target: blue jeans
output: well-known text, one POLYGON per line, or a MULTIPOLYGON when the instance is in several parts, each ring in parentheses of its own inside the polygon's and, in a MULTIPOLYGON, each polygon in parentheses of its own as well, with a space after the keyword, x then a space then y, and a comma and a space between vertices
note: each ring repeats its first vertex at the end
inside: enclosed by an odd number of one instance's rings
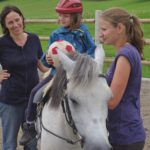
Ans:
MULTIPOLYGON (((3 147, 2 150, 16 150, 17 146, 17 139, 19 130, 21 125, 24 120, 25 111, 27 104, 23 103, 25 104, 11 105, 5 104, 0 102, 0 115, 2 126, 3 143, 3 147)), ((35 144, 35 145, 32 145, 31 142, 29 146, 28 144, 24 149, 25 150, 37 150, 35 149, 36 147, 36 143, 32 143, 35 144), (31 148, 33 147, 33 149, 31 148)))

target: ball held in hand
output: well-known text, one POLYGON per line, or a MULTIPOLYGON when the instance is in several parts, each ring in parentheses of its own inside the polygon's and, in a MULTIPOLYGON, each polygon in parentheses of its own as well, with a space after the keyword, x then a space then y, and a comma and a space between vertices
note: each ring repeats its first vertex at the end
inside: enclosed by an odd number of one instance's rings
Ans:
POLYGON ((59 59, 57 53, 58 55, 57 50, 58 49, 62 51, 62 52, 68 55, 75 51, 75 49, 72 44, 67 41, 63 40, 59 40, 54 42, 49 46, 48 51, 48 55, 52 58, 53 62, 53 66, 55 67, 59 65, 60 63, 59 59))

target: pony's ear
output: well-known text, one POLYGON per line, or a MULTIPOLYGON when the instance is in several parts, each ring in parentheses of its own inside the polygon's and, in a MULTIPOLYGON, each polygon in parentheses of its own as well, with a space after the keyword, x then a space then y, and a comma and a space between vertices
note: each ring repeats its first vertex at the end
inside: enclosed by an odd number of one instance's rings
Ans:
POLYGON ((72 60, 64 53, 59 49, 57 49, 59 59, 62 64, 64 69, 66 70, 67 74, 71 74, 75 65, 75 62, 72 60))
POLYGON ((98 44, 95 50, 95 56, 94 54, 95 57, 94 58, 98 65, 100 72, 101 74, 103 71, 103 66, 105 55, 104 48, 103 50, 102 44, 98 44))

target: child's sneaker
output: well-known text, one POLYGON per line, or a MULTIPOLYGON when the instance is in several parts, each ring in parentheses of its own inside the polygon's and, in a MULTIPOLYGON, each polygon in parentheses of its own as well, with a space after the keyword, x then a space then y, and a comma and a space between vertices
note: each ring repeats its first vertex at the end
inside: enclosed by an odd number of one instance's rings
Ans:
POLYGON ((20 145, 25 145, 32 139, 36 136, 37 132, 36 132, 34 123, 31 124, 25 123, 23 125, 23 134, 19 142, 20 145))

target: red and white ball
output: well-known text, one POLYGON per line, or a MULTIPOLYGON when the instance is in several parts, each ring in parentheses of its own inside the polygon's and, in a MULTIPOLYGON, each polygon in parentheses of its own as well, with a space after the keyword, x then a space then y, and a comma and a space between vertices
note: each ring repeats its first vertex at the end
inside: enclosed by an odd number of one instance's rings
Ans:
POLYGON ((54 64, 52 65, 55 67, 59 65, 60 63, 57 53, 57 48, 63 52, 68 55, 75 51, 75 49, 72 44, 67 41, 63 40, 59 40, 54 42, 49 46, 48 50, 48 54, 52 59, 54 64))

